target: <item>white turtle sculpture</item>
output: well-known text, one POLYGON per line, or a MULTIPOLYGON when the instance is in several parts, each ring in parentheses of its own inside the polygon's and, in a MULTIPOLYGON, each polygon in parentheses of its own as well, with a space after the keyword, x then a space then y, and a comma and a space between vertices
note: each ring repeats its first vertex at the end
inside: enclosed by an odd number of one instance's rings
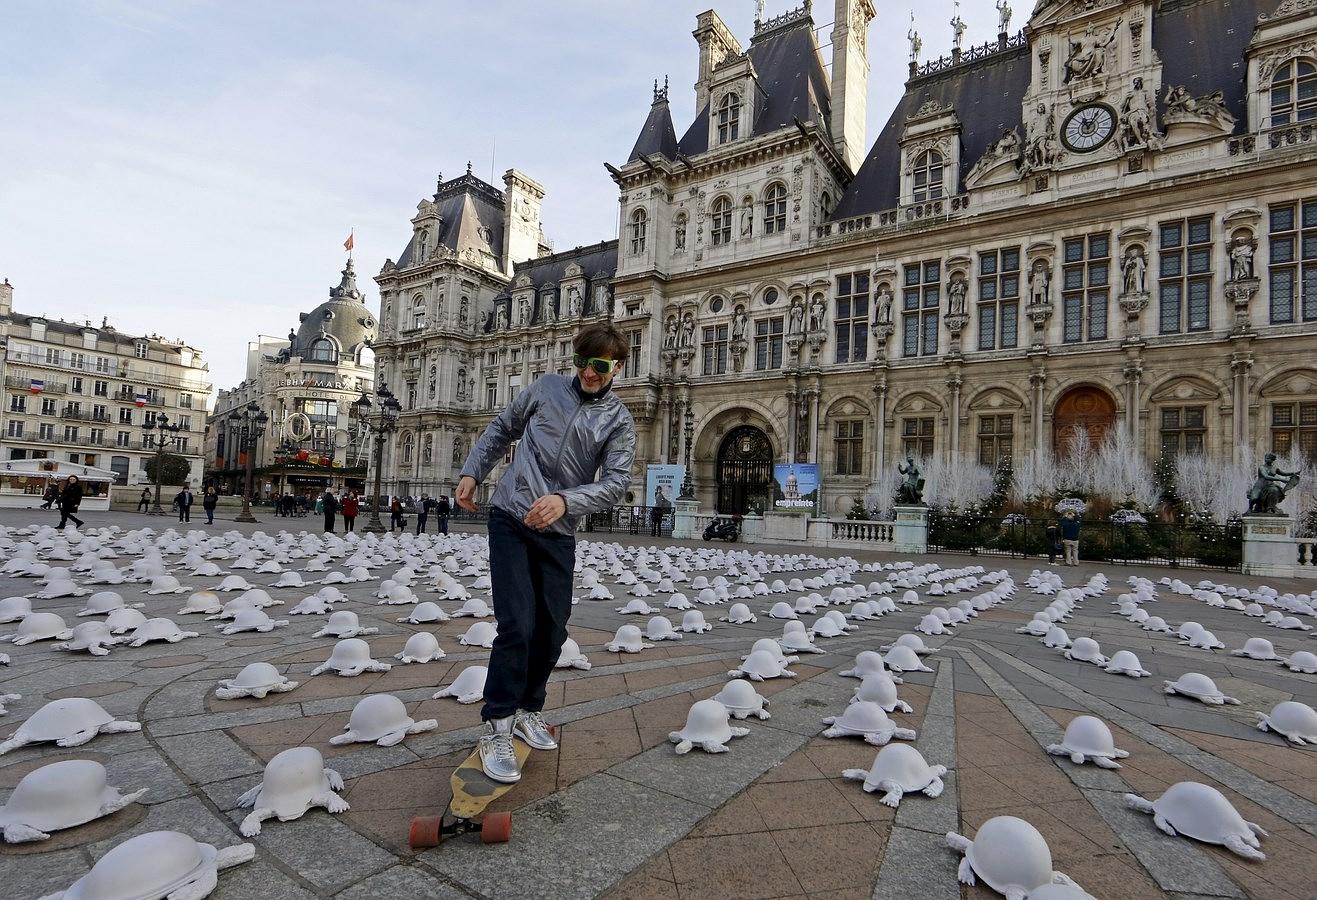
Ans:
POLYGON ((1264 638, 1248 638, 1242 648, 1231 651, 1232 655, 1267 661, 1283 659, 1277 655, 1271 642, 1264 638))
POLYGON ((0 600, 0 623, 10 623, 19 621, 32 612, 30 599, 22 596, 13 596, 0 600))
POLYGON ((349 804, 335 793, 344 787, 342 778, 336 771, 326 768, 321 753, 313 747, 294 747, 279 753, 266 765, 261 783, 238 798, 236 806, 254 810, 241 821, 240 830, 245 837, 260 835, 262 821, 276 817, 281 821, 290 821, 299 818, 311 808, 321 807, 334 814, 349 810, 349 804))
POLYGON ((388 672, 392 665, 371 658, 368 643, 358 638, 349 638, 337 642, 326 662, 312 670, 310 675, 315 676, 331 670, 344 677, 354 677, 366 672, 388 672))
POLYGON ((1307 674, 1317 674, 1317 655, 1309 651, 1296 651, 1287 659, 1282 661, 1290 670, 1307 674))
POLYGON ((284 627, 288 625, 287 620, 273 620, 263 609, 255 608, 240 610, 238 614, 230 623, 215 626, 225 636, 247 631, 254 631, 260 633, 268 633, 279 627, 284 627))
POLYGON ((618 653, 622 652, 631 653, 636 653, 655 646, 644 641, 640 627, 633 625, 624 625, 618 628, 613 641, 605 645, 608 651, 618 653))
POLYGON ((742 663, 741 666, 728 672, 728 677, 742 677, 757 681, 779 677, 795 678, 795 673, 788 670, 784 661, 769 650, 753 650, 742 663))
POLYGON ((487 667, 478 665, 465 668, 449 686, 443 688, 433 695, 433 699, 439 699, 449 697, 455 698, 459 703, 470 704, 480 701, 483 697, 484 688, 488 672, 487 667))
POLYGON ((496 626, 492 623, 484 621, 477 621, 468 628, 459 638, 459 644, 466 646, 475 646, 491 649, 497 636, 496 626))
POLYGON ((934 650, 926 645, 920 635, 911 633, 906 633, 897 638, 892 644, 882 646, 880 649, 886 652, 899 647, 905 647, 920 656, 932 654, 934 650))
POLYGON ((1293 743, 1300 746, 1310 743, 1317 743, 1317 712, 1308 704, 1298 701, 1282 701, 1274 706, 1270 713, 1257 713, 1259 720, 1257 727, 1260 731, 1274 731, 1293 743))
POLYGON ((351 611, 341 610, 330 614, 324 626, 318 631, 314 633, 312 637, 323 637, 328 636, 341 639, 358 637, 364 635, 370 635, 378 633, 378 628, 361 626, 357 613, 351 611))
POLYGON ((191 594, 185 602, 184 606, 178 610, 178 615, 198 614, 215 615, 222 613, 224 608, 217 595, 211 591, 199 591, 191 594))
POLYGON ((362 698, 354 707, 344 734, 329 737, 329 743, 335 745, 357 742, 372 742, 382 747, 388 747, 400 743, 406 736, 435 730, 439 727, 436 719, 416 721, 409 716, 402 701, 391 694, 374 694, 362 698))
POLYGON ((707 622, 704 617, 703 612, 697 609, 693 609, 684 613, 680 627, 682 632, 687 633, 694 633, 701 634, 712 629, 712 625, 707 622))
POLYGON ((254 587, 241 575, 227 575, 213 591, 226 592, 238 590, 249 590, 254 587))
POLYGON ((1056 884, 1078 887, 1067 875, 1052 869, 1051 853, 1045 839, 1030 823, 1013 816, 997 816, 988 820, 979 828, 973 841, 955 832, 948 832, 946 838, 949 848, 965 854, 958 870, 958 879, 971 887, 979 877, 990 887, 1010 900, 1023 900, 1045 885, 1056 884))
POLYGON ((436 603, 429 601, 423 601, 415 606, 409 615, 396 620, 401 623, 418 624, 449 621, 449 617, 436 603))
POLYGON ((932 672, 933 670, 925 665, 911 648, 905 645, 894 645, 884 655, 884 662, 888 669, 898 674, 911 671, 932 672))
MULTIPOLYGON (((121 594, 111 591, 101 591, 93 594, 88 598, 86 607, 75 614, 80 617, 107 615, 117 609, 125 608, 126 604, 121 594)), ((144 604, 132 604, 136 608, 141 608, 144 604)))
POLYGON ((160 575, 153 578, 151 586, 145 593, 153 595, 172 593, 183 593, 191 591, 191 588, 181 585, 177 578, 171 575, 160 575))
POLYGON ((118 789, 107 785, 107 772, 101 763, 88 760, 67 760, 46 765, 27 774, 18 784, 6 804, 0 807, 0 827, 6 842, 15 843, 47 840, 50 832, 72 828, 114 813, 139 799, 147 792, 146 788, 124 795, 118 789))
POLYGON ((153 618, 145 621, 136 628, 129 637, 129 646, 136 648, 154 641, 162 641, 173 644, 189 638, 199 637, 199 632, 185 631, 181 630, 170 618, 153 618))
POLYGON ((1110 769, 1122 768, 1113 760, 1128 757, 1128 752, 1115 747, 1113 738, 1109 728, 1101 719, 1087 715, 1081 715, 1074 718, 1067 727, 1061 743, 1049 745, 1046 749, 1052 755, 1069 756, 1076 765, 1091 762, 1100 767, 1110 769))
POLYGON ((1143 669, 1139 658, 1132 651, 1120 650, 1111 657, 1104 669, 1107 673, 1121 674, 1133 677, 1146 677, 1151 675, 1152 673, 1143 669))
POLYGON ((325 599, 317 595, 309 595, 288 611, 288 615, 327 615, 330 611, 330 603, 325 599))
POLYGON ((291 681, 284 676, 270 663, 259 662, 248 664, 234 678, 220 680, 215 691, 216 698, 227 700, 249 698, 262 699, 270 693, 281 693, 290 691, 298 687, 299 682, 291 681))
POLYGON ((429 632, 416 632, 409 637, 402 651, 394 656, 404 664, 433 662, 444 658, 446 654, 440 647, 435 636, 429 632))
POLYGON ((669 733, 669 740, 676 745, 676 754, 684 755, 697 746, 709 753, 728 752, 727 745, 731 739, 749 734, 749 729, 730 725, 730 711, 717 699, 706 699, 694 703, 689 711, 685 727, 680 731, 669 733))
POLYGON ((1153 803, 1133 793, 1124 795, 1127 806, 1138 811, 1152 814, 1157 828, 1171 836, 1183 835, 1210 844, 1222 845, 1238 855, 1254 861, 1265 860, 1258 838, 1268 834, 1257 824, 1244 820, 1228 799, 1215 788, 1198 782, 1180 782, 1171 786, 1153 803))
POLYGON ((578 644, 573 638, 566 638, 560 650, 555 668, 573 668, 583 670, 589 670, 592 666, 585 654, 582 653, 578 644))
POLYGON ((767 719, 771 717, 764 707, 768 701, 758 693, 750 682, 742 679, 732 679, 713 699, 723 704, 734 718, 742 720, 752 715, 760 719, 767 719))
POLYGON ((1070 646, 1070 639, 1065 629, 1057 625, 1052 625, 1042 639, 1042 643, 1046 646, 1053 649, 1064 649, 1070 646))
POLYGON ((176 831, 155 831, 129 839, 106 853, 89 872, 64 891, 44 896, 41 900, 91 900, 95 898, 166 898, 170 900, 201 900, 211 894, 217 886, 220 871, 250 861, 255 855, 254 845, 244 843, 218 851, 213 845, 198 842, 189 836, 176 831))
POLYGON ((1068 659, 1076 661, 1086 662, 1105 667, 1108 661, 1106 657, 1100 652, 1100 645, 1096 640, 1086 637, 1082 637, 1074 640, 1070 648, 1064 651, 1063 655, 1068 659))
POLYGON ((859 651, 855 658, 855 664, 853 668, 844 670, 838 673, 841 676, 862 679, 871 674, 880 673, 886 673, 886 667, 880 652, 869 650, 859 651))
POLYGON ((650 641, 679 640, 683 639, 683 635, 675 631, 670 620, 664 616, 655 616, 648 621, 645 632, 645 637, 650 641))
POLYGON ((1206 704, 1213 705, 1231 704, 1238 705, 1240 701, 1221 692, 1210 677, 1200 673, 1188 672, 1175 681, 1164 681, 1164 693, 1169 694, 1180 694, 1200 701, 1206 704))
POLYGON ((16 645, 24 645, 38 641, 49 640, 67 641, 73 637, 73 630, 68 628, 63 618, 57 614, 46 612, 33 612, 28 614, 20 621, 16 632, 8 635, 0 635, 0 641, 11 641, 16 645))
POLYGON ((874 672, 865 676, 856 690, 851 702, 875 702, 886 712, 890 713, 899 710, 905 713, 913 713, 912 706, 898 698, 895 680, 886 672, 874 672))
POLYGON ((1226 648, 1224 643, 1217 639, 1213 633, 1205 629, 1200 629, 1188 637, 1181 640, 1179 644, 1188 646, 1191 648, 1213 650, 1226 648))
MULTIPOLYGON (((21 695, 14 693, 4 693, 0 695, 0 715, 7 715, 6 703, 16 702, 22 699, 21 695)), ((0 656, 3 660, 0 664, 8 665, 8 658, 1 654, 0 656)))
POLYGON ((914 740, 917 734, 914 730, 896 726, 877 703, 869 701, 858 701, 849 705, 841 716, 830 716, 822 720, 824 724, 830 726, 822 732, 822 736, 829 738, 851 736, 862 737, 866 742, 879 746, 885 745, 894 738, 905 740, 914 740))
POLYGON ((889 744, 878 752, 870 769, 847 769, 842 772, 843 779, 862 781, 865 792, 885 792, 879 802, 896 809, 905 793, 921 792, 932 799, 940 796, 944 787, 941 776, 947 774, 947 767, 940 765, 930 766, 919 751, 907 744, 889 744))
POLYGON ((65 698, 47 703, 30 716, 9 739, 0 744, 0 755, 32 743, 52 742, 61 747, 74 747, 87 743, 97 735, 141 731, 141 725, 136 722, 115 719, 93 700, 82 698, 65 698))
POLYGON ((112 611, 106 618, 105 622, 111 633, 117 635, 123 634, 134 630, 146 621, 146 617, 140 610, 133 608, 123 608, 112 611))
POLYGON ((58 644, 54 648, 58 650, 77 651, 84 650, 95 656, 109 655, 111 647, 121 641, 113 635, 107 623, 103 621, 83 622, 73 628, 71 640, 58 644))

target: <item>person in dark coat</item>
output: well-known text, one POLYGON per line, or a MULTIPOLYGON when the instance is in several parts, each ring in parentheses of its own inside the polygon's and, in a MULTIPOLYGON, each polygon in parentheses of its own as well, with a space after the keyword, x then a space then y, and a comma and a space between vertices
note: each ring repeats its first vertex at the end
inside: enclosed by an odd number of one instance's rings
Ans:
POLYGON ((186 484, 174 499, 174 503, 178 510, 180 522, 190 522, 190 509, 194 501, 194 496, 186 484))
POLYGON ((59 498, 59 489, 53 485, 49 485, 44 492, 42 508, 50 510, 59 498))
POLYGON ((213 524, 214 516, 218 501, 218 493, 215 487, 212 485, 206 488, 203 497, 203 508, 206 514, 207 520, 207 524, 213 524))
POLYGON ((1064 550, 1064 563, 1069 566, 1078 566, 1080 531, 1080 520, 1072 510, 1066 510, 1061 523, 1062 543, 1064 550))
POLYGON ((390 503, 390 531, 405 528, 405 521, 403 515, 403 506, 400 498, 396 496, 392 496, 390 503))
POLYGON ((57 529, 63 529, 69 520, 73 521, 76 527, 82 527, 85 523, 75 515, 83 497, 83 490, 77 475, 70 475, 60 493, 60 507, 61 517, 57 529))
POLYGON ((426 526, 429 514, 434 506, 434 501, 426 495, 423 494, 418 504, 416 534, 421 534, 426 530, 426 526))
POLYGON ((144 488, 138 502, 136 512, 149 512, 151 500, 151 493, 149 489, 144 488))
POLYGON ((321 505, 324 516, 325 528, 325 533, 333 533, 339 504, 333 493, 327 489, 322 496, 321 505))
POLYGON ((1055 521, 1050 521, 1046 527, 1045 532, 1045 540, 1049 561, 1049 565, 1055 564, 1057 554, 1061 551, 1060 534, 1058 526, 1055 521))
POLYGON ((451 512, 451 504, 447 496, 445 495, 439 497, 435 504, 435 510, 437 521, 437 529, 438 533, 445 535, 449 534, 448 522, 451 512))

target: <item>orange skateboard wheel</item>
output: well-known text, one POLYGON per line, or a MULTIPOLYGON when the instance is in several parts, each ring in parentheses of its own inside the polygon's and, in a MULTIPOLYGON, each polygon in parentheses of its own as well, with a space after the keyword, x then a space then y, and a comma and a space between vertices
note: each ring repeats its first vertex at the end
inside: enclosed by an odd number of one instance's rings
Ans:
POLYGON ((412 819, 409 832, 409 844, 412 849, 423 849, 436 847, 440 844, 442 837, 442 817, 434 816, 417 816, 412 819))
POLYGON ((505 843, 509 841, 511 832, 511 812, 494 812, 486 814, 482 822, 481 833, 481 839, 483 843, 505 843))

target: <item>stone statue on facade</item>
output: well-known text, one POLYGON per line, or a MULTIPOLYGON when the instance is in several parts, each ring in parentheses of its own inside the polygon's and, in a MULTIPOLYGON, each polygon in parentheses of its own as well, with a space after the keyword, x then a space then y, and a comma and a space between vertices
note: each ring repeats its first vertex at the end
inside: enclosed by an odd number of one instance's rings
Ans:
POLYGON ((469 307, 470 305, 468 297, 462 296, 460 300, 459 311, 459 324, 463 326, 468 325, 470 312, 469 307))
POLYGON ((1105 34, 1099 31, 1090 23, 1081 36, 1070 41, 1070 52, 1065 63, 1066 77, 1067 81, 1094 77, 1103 74, 1105 70, 1108 49, 1114 42, 1118 33, 1122 18, 1118 18, 1110 31, 1105 34))
POLYGON ((744 340, 746 335, 748 320, 744 305, 738 305, 735 310, 732 323, 732 340, 744 340))
POLYGON ((668 350, 675 350, 678 345, 678 340, 679 324, 676 316, 669 316, 667 320, 663 342, 663 349, 668 350))
POLYGON ((1235 238, 1230 248, 1231 281, 1241 281, 1253 278, 1253 260, 1255 249, 1252 241, 1245 237, 1235 238))
POLYGON ((910 24, 907 35, 910 47, 909 59, 911 63, 917 62, 922 48, 922 40, 918 32, 914 26, 914 14, 912 9, 911 14, 910 24))
POLYGON ((893 295, 885 282, 880 287, 875 299, 874 325, 892 324, 892 315, 893 295))
POLYGON ((925 481, 917 464, 912 456, 907 456, 905 463, 898 463, 898 472, 904 477, 897 490, 896 504, 906 506, 916 506, 923 505, 923 492, 925 481))
POLYGON ((529 325, 531 316, 531 298, 526 295, 522 295, 518 300, 518 325, 529 325))
POLYGON ((575 320, 580 318, 583 310, 582 297, 579 288, 575 286, 571 286, 568 290, 568 315, 571 320, 575 320))
POLYGON ((558 319, 552 294, 547 294, 542 297, 541 303, 540 320, 543 323, 555 323, 558 319))
POLYGON ((1046 305, 1050 303, 1049 289, 1050 285, 1050 275, 1046 261, 1038 259, 1033 265, 1029 278, 1030 304, 1038 306, 1046 305))
POLYGON ((1135 79, 1134 86, 1123 102, 1120 112, 1120 144, 1124 150, 1135 147, 1153 147, 1157 141, 1157 135, 1154 128, 1151 101, 1142 83, 1142 79, 1135 79))
POLYGON ((1026 174, 1034 170, 1047 168, 1055 164, 1061 155, 1056 142, 1056 129, 1054 111, 1046 104, 1041 102, 1037 105, 1035 113, 1026 124, 1026 140, 1021 171, 1026 174))
POLYGON ((696 328, 694 318, 691 313, 686 313, 682 320, 679 347, 685 349, 695 349, 695 332, 696 328))
POLYGON ((740 234, 743 238, 752 235, 753 225, 753 208, 751 199, 747 196, 743 202, 741 213, 740 226, 740 234))
POLYGON ((824 330, 825 326, 826 307, 820 295, 816 296, 811 302, 809 310, 809 328, 811 332, 820 332, 824 330))
POLYGON ((461 467, 464 461, 463 446, 463 442, 461 436, 455 436, 453 440, 452 451, 452 465, 455 467, 461 467))
POLYGON ((480 313, 479 333, 488 333, 491 329, 493 315, 492 311, 486 310, 480 313))
POLYGON ((495 330, 499 332, 506 331, 509 326, 509 309, 507 305, 500 305, 496 310, 495 330))
POLYGON ((999 33, 1004 33, 1008 32, 1009 27, 1012 16, 1012 11, 1010 6, 1008 0, 996 0, 996 8, 999 13, 999 33))
POLYGON ((1141 247, 1135 245, 1127 251, 1122 261, 1122 267, 1123 289, 1125 294, 1136 294, 1143 293, 1145 289, 1146 259, 1141 247))
POLYGON ((459 369, 457 377, 456 398, 459 402, 463 402, 467 399, 466 384, 466 369, 459 369))
POLYGON ((962 276, 958 275, 950 281, 947 289, 949 301, 949 313, 954 316, 966 315, 966 304, 967 280, 962 276))
POLYGON ((791 304, 789 315, 789 324, 788 333, 795 335, 803 334, 804 330, 804 306, 802 301, 798 299, 791 304))
POLYGON ((1277 458, 1275 453, 1266 453, 1263 464, 1257 469, 1257 478, 1247 494, 1249 505, 1248 514, 1283 515, 1278 508, 1285 499, 1288 492, 1298 485, 1299 473, 1283 471, 1276 463, 1277 458))
POLYGON ((674 250, 679 251, 685 250, 686 246, 686 227, 687 221, 685 215, 679 215, 674 222, 674 250))

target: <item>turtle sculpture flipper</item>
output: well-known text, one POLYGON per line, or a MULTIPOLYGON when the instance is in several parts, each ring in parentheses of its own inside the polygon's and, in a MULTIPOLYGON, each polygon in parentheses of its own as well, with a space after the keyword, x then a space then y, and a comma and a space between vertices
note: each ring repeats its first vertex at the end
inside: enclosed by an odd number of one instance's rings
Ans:
POLYGON ((5 694, 0 694, 0 715, 5 715, 7 711, 5 708, 6 703, 15 702, 22 699, 20 694, 11 694, 7 693, 5 694))
MULTIPOLYGON (((262 828, 262 824, 265 820, 275 817, 275 811, 270 808, 255 809, 244 818, 240 825, 240 833, 245 837, 254 837, 260 835, 262 828)), ((243 803, 243 798, 239 798, 238 807, 250 806, 251 802, 243 803)), ((259 788, 249 793, 254 794, 259 788)))
MULTIPOLYGON (((348 802, 338 795, 331 792, 314 796, 311 801, 311 806, 319 806, 334 814, 344 812, 350 809, 348 802)), ((342 790, 341 781, 339 786, 336 790, 342 790)))
POLYGON ((213 892, 218 885, 218 870, 211 868, 200 873, 195 880, 178 888, 166 895, 166 900, 203 900, 213 892))
POLYGON ((948 772, 945 766, 940 765, 931 767, 934 775, 928 786, 923 789, 923 793, 930 798, 936 798, 940 796, 944 789, 944 784, 941 776, 945 775, 948 772))
POLYGON ((1236 854, 1245 858, 1256 861, 1263 861, 1267 858, 1259 848, 1259 843, 1257 839, 1257 832, 1266 837, 1266 832, 1254 823, 1247 823, 1250 829, 1250 833, 1245 835, 1231 835, 1225 839, 1224 846, 1236 854))
POLYGON ((677 755, 684 755, 690 752, 693 748, 694 744, 689 740, 683 739, 680 732, 673 731, 669 735, 669 741, 676 744, 675 751, 677 755))
POLYGON ((892 808, 897 808, 904 794, 904 790, 897 782, 889 780, 882 780, 875 787, 875 791, 881 791, 885 792, 883 797, 880 798, 880 802, 892 808))
POLYGON ((3 840, 8 843, 17 843, 43 841, 51 838, 49 834, 31 826, 20 824, 8 824, 3 829, 3 840))
POLYGON ((949 832, 946 835, 947 846, 951 849, 961 853, 963 857, 958 868, 958 880, 962 883, 973 887, 976 883, 976 879, 967 854, 973 842, 959 833, 949 832))
POLYGON ((144 788, 128 794, 121 795, 109 800, 102 804, 99 815, 101 817, 109 815, 122 809, 130 805, 138 800, 148 792, 149 788, 144 788))

